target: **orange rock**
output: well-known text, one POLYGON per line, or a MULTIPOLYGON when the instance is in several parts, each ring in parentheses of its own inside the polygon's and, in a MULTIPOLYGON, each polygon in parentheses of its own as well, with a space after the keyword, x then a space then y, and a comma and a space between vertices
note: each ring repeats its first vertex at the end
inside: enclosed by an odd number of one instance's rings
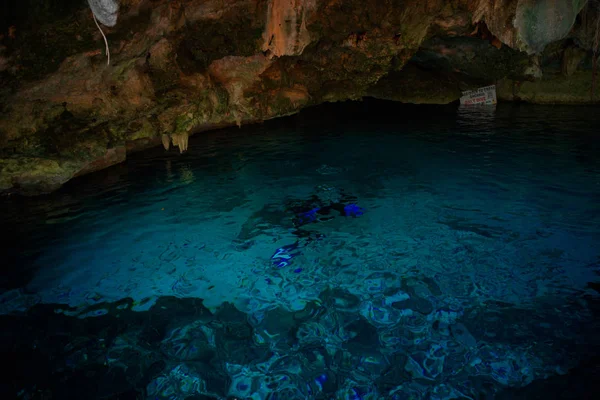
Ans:
POLYGON ((89 51, 83 54, 86 55, 84 56, 90 57, 101 54, 101 50, 100 49, 96 49, 96 50, 89 51))
POLYGON ((263 36, 264 43, 262 47, 262 51, 269 51, 272 56, 278 57, 286 55, 299 55, 310 42, 310 35, 306 26, 307 14, 311 12, 316 6, 316 0, 271 0, 268 9, 267 26, 263 36))
POLYGON ((491 45, 499 49, 502 47, 502 43, 498 38, 494 37, 491 42, 491 45))

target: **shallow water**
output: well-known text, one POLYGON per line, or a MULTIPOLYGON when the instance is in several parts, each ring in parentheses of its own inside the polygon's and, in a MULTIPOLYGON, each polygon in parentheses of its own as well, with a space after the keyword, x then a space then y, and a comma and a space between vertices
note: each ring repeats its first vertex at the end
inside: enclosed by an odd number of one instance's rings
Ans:
POLYGON ((182 155, 157 149, 132 155, 126 164, 73 180, 57 193, 34 199, 3 198, 1 222, 12 235, 4 244, 6 256, 0 305, 5 334, 18 343, 9 351, 18 362, 11 390, 29 399, 42 389, 64 399, 85 393, 86 398, 223 399, 424 399, 518 397, 514 390, 531 388, 544 379, 558 377, 598 354, 598 274, 600 263, 600 134, 596 129, 598 108, 500 105, 497 109, 410 106, 372 100, 323 106, 264 124, 200 134, 190 139, 190 151, 182 155), (26 357, 38 360, 38 366, 24 378, 18 371, 27 369, 26 357))

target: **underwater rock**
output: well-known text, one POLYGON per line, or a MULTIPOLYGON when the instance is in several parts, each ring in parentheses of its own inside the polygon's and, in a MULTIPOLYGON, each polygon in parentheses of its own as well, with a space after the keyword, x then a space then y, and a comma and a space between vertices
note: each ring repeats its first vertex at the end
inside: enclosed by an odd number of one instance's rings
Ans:
POLYGON ((415 379, 435 380, 437 378, 443 373, 444 369, 445 356, 442 352, 439 356, 430 351, 427 352, 423 351, 418 351, 416 352, 412 352, 407 361, 405 368, 415 379))
POLYGON ((352 311, 357 309, 361 302, 360 298, 353 294, 352 294, 345 290, 338 288, 334 288, 332 289, 328 289, 322 292, 320 296, 321 301, 325 306, 332 307, 338 310, 343 311, 352 311))
MULTIPOLYGON (((394 304, 400 304, 410 299, 410 295, 402 290, 392 289, 388 289, 385 293, 385 304, 389 306, 389 305, 394 306, 394 304)), ((397 308, 402 309, 405 307, 394 307, 397 308)))
POLYGON ((183 364, 179 364, 166 373, 160 376, 148 384, 146 391, 153 399, 165 400, 175 398, 186 398, 193 395, 201 394, 206 391, 206 384, 197 373, 183 364))
POLYGON ((317 301, 313 301, 306 304, 305 308, 299 311, 294 312, 293 315, 294 320, 301 322, 307 321, 312 318, 317 318, 325 312, 325 308, 317 301))
POLYGON ((161 349, 168 357, 183 361, 200 361, 209 362, 216 354, 214 334, 213 330, 200 321, 197 321, 191 324, 177 328, 170 332, 166 338, 162 342, 161 349))
POLYGON ((450 329, 454 338, 460 343, 466 347, 469 348, 475 347, 477 345, 477 341, 471 334, 466 327, 461 323, 457 323, 450 326, 450 329))
POLYGON ((372 348, 372 344, 378 342, 379 338, 377 328, 371 324, 364 318, 361 318, 344 327, 352 338, 346 342, 345 341, 344 347, 351 351, 356 351, 361 352, 361 349, 367 349, 372 348))
POLYGON ((384 326, 390 326, 394 325, 400 321, 402 317, 411 316, 413 311, 409 310, 398 310, 392 307, 386 306, 384 301, 378 302, 365 301, 361 304, 360 313, 361 315, 373 324, 379 327, 384 326))
POLYGON ((444 323, 449 325, 455 323, 463 315, 463 311, 448 309, 449 308, 445 308, 435 311, 430 317, 430 319, 444 323))
POLYGON ((376 380, 377 387, 380 387, 383 392, 392 392, 394 388, 398 387, 399 383, 408 381, 410 378, 409 374, 404 367, 405 367, 407 360, 407 355, 402 352, 395 352, 387 356, 389 363, 389 367, 378 376, 376 380))
POLYGON ((420 314, 412 314, 414 315, 409 315, 403 319, 403 326, 409 331, 413 333, 416 337, 422 339, 415 339, 415 342, 420 341, 424 338, 428 336, 432 326, 431 322, 424 316, 420 314))
POLYGON ((266 311, 262 320, 259 324, 254 327, 254 331, 255 335, 259 335, 264 343, 269 343, 271 349, 277 349, 282 352, 289 350, 293 344, 301 322, 294 318, 294 313, 280 308, 276 308, 271 310, 266 311))
MULTIPOLYGON (((359 310, 345 311, 316 301, 305 310, 290 312, 281 308, 267 311, 262 318, 250 318, 227 302, 212 315, 201 307, 203 303, 189 299, 160 298, 150 312, 132 312, 127 302, 102 305, 109 312, 100 317, 83 319, 55 313, 54 308, 41 305, 28 317, 30 326, 17 338, 15 328, 24 324, 23 316, 3 318, 7 340, 4 350, 17 346, 24 360, 43 360, 41 369, 23 361, 19 371, 33 370, 40 375, 45 367, 65 378, 59 382, 30 379, 23 393, 32 394, 40 387, 59 398, 66 383, 69 390, 91 390, 87 397, 117 397, 124 393, 133 398, 144 388, 147 396, 160 399, 286 398, 295 399, 343 398, 350 399, 402 399, 409 395, 419 398, 493 397, 500 389, 524 387, 542 376, 551 376, 557 372, 561 355, 527 341, 508 343, 476 341, 466 328, 477 323, 475 317, 488 312, 487 306, 511 310, 510 305, 489 303, 481 312, 471 309, 463 314, 446 307, 428 316, 418 313, 400 316, 393 325, 379 324, 357 314, 359 310), (49 333, 30 327, 40 325, 54 329, 49 338, 43 337, 49 333), (70 338, 64 336, 65 329, 86 333, 70 338), (54 360, 39 358, 46 354, 54 360), (84 375, 93 377, 82 382, 84 375)), ((356 305, 360 300, 342 289, 326 289, 321 298, 350 297, 356 305)), ((523 322, 520 329, 537 329, 539 323, 535 320, 532 327, 523 322)))
POLYGON ((427 300, 423 298, 416 296, 410 296, 408 299, 393 303, 392 306, 393 307, 400 310, 408 309, 412 310, 421 314, 427 315, 433 311, 433 305, 427 300))

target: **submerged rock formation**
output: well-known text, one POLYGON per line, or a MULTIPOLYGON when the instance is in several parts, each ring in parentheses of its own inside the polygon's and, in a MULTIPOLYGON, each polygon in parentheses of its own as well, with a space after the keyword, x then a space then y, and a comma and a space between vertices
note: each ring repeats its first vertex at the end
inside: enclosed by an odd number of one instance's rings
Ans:
POLYGON ((457 100, 462 90, 497 83, 499 99, 549 103, 590 103, 599 101, 592 88, 597 63, 600 2, 596 0, 232 0, 119 0, 118 23, 102 27, 110 47, 111 65, 106 65, 104 41, 96 26, 87 2, 77 0, 7 1, 0 18, 0 192, 34 194, 52 191, 73 177, 124 161, 127 153, 162 143, 169 150, 171 143, 184 152, 189 134, 219 127, 244 124, 292 114, 307 106, 368 96, 417 103, 448 103, 457 100))

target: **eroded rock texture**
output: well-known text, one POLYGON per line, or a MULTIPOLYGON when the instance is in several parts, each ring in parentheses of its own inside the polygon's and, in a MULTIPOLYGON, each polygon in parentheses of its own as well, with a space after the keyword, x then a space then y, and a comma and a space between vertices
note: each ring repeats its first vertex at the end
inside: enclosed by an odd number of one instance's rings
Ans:
POLYGON ((116 26, 102 27, 110 45, 111 63, 107 66, 103 40, 86 1, 23 0, 7 2, 1 15, 0 78, 0 191, 36 194, 54 190, 73 177, 124 161, 126 153, 162 143, 169 151, 185 151, 189 134, 219 127, 260 121, 294 113, 309 105, 369 96, 419 103, 446 103, 458 100, 461 90, 497 83, 500 99, 555 103, 588 103, 596 101, 592 90, 593 72, 597 59, 600 2, 593 0, 121 0, 116 26))

